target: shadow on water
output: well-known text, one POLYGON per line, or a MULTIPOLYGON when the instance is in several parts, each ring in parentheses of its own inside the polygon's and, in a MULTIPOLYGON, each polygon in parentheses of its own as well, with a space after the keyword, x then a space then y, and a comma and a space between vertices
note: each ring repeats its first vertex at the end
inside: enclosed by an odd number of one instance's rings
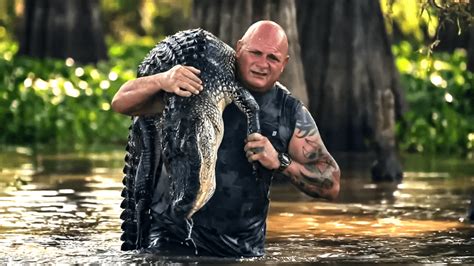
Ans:
POLYGON ((370 159, 362 156, 337 155, 343 170, 340 198, 334 202, 316 200, 304 195, 288 184, 277 180, 272 189, 271 195, 272 201, 268 221, 266 257, 253 259, 227 259, 208 257, 168 257, 120 251, 120 232, 119 207, 124 153, 123 149, 74 154, 32 154, 30 150, 22 148, 8 148, 0 152, 0 263, 16 262, 21 263, 141 263, 145 262, 187 264, 276 264, 285 263, 308 264, 312 262, 353 263, 474 263, 474 226, 465 222, 470 196, 474 189, 474 162, 467 160, 432 158, 411 155, 403 157, 406 171, 404 180, 402 184, 385 183, 375 184, 370 181, 369 171, 370 159))

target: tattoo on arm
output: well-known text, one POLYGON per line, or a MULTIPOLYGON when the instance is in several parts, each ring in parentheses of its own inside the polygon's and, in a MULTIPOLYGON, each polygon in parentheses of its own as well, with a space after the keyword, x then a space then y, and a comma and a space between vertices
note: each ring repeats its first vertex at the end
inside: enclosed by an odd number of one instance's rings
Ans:
POLYGON ((296 136, 299 138, 304 138, 308 136, 313 136, 317 134, 318 133, 318 129, 315 124, 314 121, 308 112, 303 110, 299 112, 298 113, 298 114, 295 131, 296 129, 296 136))
POLYGON ((302 140, 302 146, 300 151, 305 161, 299 163, 303 166, 299 169, 299 173, 291 177, 294 184, 307 194, 318 197, 326 191, 331 189, 334 184, 333 174, 338 168, 336 163, 329 154, 324 146, 315 123, 309 112, 304 108, 298 113, 295 131, 295 137, 302 140))
POLYGON ((300 171, 300 174, 306 182, 307 184, 312 185, 318 187, 322 189, 331 189, 333 185, 333 183, 332 179, 328 178, 324 178, 309 176, 300 171))

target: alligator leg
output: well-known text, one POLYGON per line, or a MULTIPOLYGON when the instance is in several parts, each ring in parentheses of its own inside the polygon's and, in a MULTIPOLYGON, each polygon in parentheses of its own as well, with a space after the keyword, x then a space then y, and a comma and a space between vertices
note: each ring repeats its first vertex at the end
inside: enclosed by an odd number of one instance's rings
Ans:
MULTIPOLYGON (((232 96, 235 104, 247 117, 247 135, 254 133, 261 133, 259 118, 259 105, 250 93, 244 88, 240 88, 235 91, 232 96)), ((258 171, 259 163, 255 161, 252 165, 253 171, 254 176, 258 177, 258 171)))
POLYGON ((243 88, 239 88, 241 89, 236 89, 232 96, 235 104, 245 114, 247 118, 247 131, 248 135, 255 133, 260 133, 259 110, 259 106, 249 91, 243 88))

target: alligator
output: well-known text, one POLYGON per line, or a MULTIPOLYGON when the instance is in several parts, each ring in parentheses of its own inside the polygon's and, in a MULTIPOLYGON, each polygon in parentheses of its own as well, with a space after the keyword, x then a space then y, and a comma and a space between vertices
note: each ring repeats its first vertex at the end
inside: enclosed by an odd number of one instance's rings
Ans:
POLYGON ((176 214, 187 222, 189 237, 192 229, 192 215, 205 205, 215 191, 215 169, 217 154, 223 135, 223 124, 222 113, 226 106, 232 102, 247 116, 247 135, 260 131, 258 104, 252 96, 238 81, 235 74, 235 51, 229 46, 210 33, 202 29, 193 29, 179 32, 158 43, 148 54, 138 67, 138 77, 146 76, 166 71, 178 64, 192 66, 201 70, 200 75, 204 89, 200 94, 187 97, 182 97, 169 93, 164 93, 164 109, 162 114, 132 117, 133 121, 129 131, 129 137, 125 156, 123 201, 121 206, 124 210, 121 216, 123 233, 121 238, 123 242, 121 250, 141 249, 147 245, 147 235, 151 221, 150 211, 151 199, 163 166, 171 179, 171 206, 176 214))

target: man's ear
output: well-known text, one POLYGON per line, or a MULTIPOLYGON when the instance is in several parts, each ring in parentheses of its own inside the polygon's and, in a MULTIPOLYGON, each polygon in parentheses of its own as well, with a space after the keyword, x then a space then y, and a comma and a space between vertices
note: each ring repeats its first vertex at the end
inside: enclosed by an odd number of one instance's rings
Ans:
POLYGON ((284 60, 283 65, 281 72, 283 72, 288 62, 290 57, 289 56, 288 54, 284 60))
POLYGON ((243 42, 241 39, 237 41, 236 46, 236 53, 239 53, 242 48, 243 44, 243 42))

